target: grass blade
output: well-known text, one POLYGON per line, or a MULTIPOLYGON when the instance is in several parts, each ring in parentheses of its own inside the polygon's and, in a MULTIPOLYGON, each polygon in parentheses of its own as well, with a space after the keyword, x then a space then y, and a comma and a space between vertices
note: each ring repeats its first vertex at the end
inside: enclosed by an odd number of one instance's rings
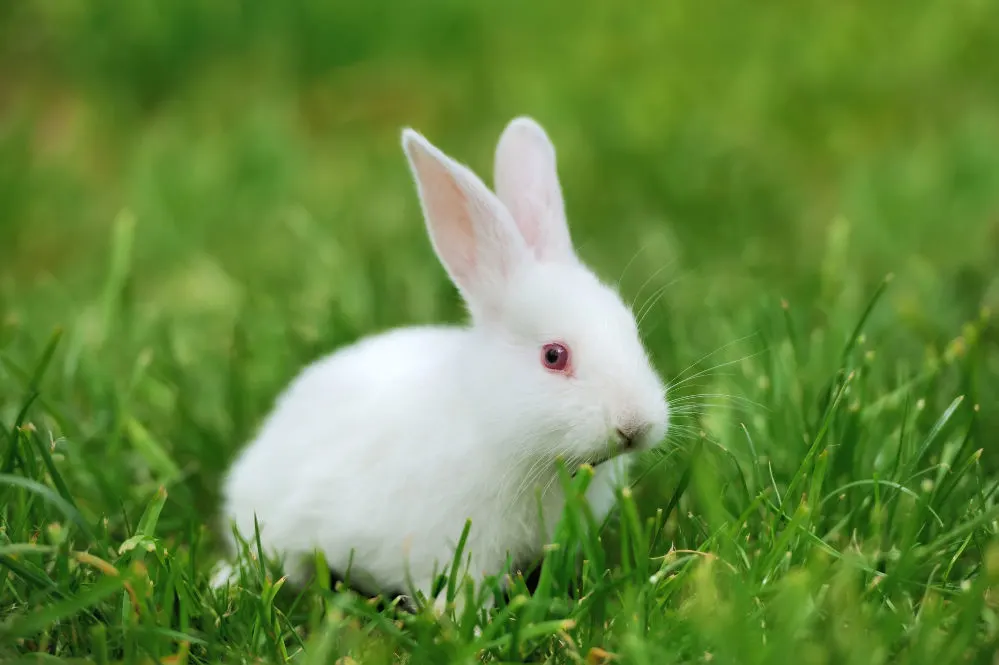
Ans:
POLYGON ((124 590, 125 584, 130 581, 130 577, 125 575, 103 577, 82 592, 55 603, 45 608, 17 618, 11 618, 0 624, 0 642, 7 642, 36 634, 57 621, 74 615, 96 604, 115 593, 124 590))
POLYGON ((56 328, 52 334, 34 371, 31 376, 29 383, 30 388, 34 391, 39 389, 39 385, 54 356, 57 347, 62 337, 63 333, 62 328, 56 328))
POLYGON ((938 438, 943 429, 951 419, 961 404, 965 400, 963 395, 954 399, 940 417, 934 424, 915 455, 908 461, 904 477, 908 478, 912 475, 918 465, 925 457, 938 438))
POLYGON ((67 518, 73 523, 78 526, 89 541, 93 541, 95 537, 91 528, 76 507, 50 488, 35 481, 23 477, 6 474, 0 474, 0 485, 4 485, 22 488, 38 496, 54 506, 67 518))

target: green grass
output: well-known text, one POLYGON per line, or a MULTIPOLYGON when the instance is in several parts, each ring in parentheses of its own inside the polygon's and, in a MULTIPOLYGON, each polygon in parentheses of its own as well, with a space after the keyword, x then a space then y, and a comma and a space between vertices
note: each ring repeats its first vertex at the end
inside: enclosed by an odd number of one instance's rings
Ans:
POLYGON ((993 314, 999 301, 999 4, 982 0, 919 3, 681 2, 626 8, 595 0, 494 4, 436 0, 393 7, 357 3, 25 2, 0 5, 0 528, 0 660, 40 662, 332 662, 346 654, 359 663, 538 662, 567 663, 991 663, 999 642, 999 340, 993 314), (668 444, 637 468, 637 482, 599 537, 579 504, 569 510, 535 596, 522 593, 493 613, 449 617, 381 611, 351 593, 286 588, 275 571, 253 565, 240 588, 213 594, 206 583, 220 552, 217 507, 220 474, 303 363, 374 331, 401 324, 460 320, 460 303, 429 248, 398 138, 407 124, 486 176, 502 124, 524 112, 546 125, 557 147, 574 238, 582 256, 647 314, 641 325, 655 363, 672 385, 676 417, 668 444), (577 580, 565 552, 582 543, 588 563, 577 580))

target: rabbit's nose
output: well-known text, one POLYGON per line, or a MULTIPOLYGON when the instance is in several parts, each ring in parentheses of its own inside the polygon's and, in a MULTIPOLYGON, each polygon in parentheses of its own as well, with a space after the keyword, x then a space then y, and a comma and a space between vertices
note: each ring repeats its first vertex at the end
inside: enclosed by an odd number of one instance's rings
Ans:
POLYGON ((617 432, 621 446, 624 450, 629 450, 635 447, 638 440, 648 432, 648 425, 637 423, 628 423, 617 428, 617 432))

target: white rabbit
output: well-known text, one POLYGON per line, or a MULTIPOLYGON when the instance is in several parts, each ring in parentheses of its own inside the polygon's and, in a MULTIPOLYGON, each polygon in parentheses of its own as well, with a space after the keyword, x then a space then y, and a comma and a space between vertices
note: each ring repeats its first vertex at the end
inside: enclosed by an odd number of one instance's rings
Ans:
MULTIPOLYGON (((510 555, 515 562, 539 557, 564 506, 555 463, 560 456, 568 464, 599 463, 588 496, 598 520, 614 505, 613 486, 625 480, 624 454, 655 446, 666 435, 669 413, 663 383, 651 368, 631 310, 576 257, 569 234, 553 148, 543 128, 525 116, 512 121, 500 137, 495 156, 495 195, 467 168, 445 155, 414 130, 404 129, 401 142, 417 186, 432 245, 467 306, 472 321, 464 327, 433 326, 402 328, 368 337, 308 366, 283 394, 256 437, 235 461, 224 483, 224 513, 244 538, 253 538, 255 514, 264 550, 282 558, 292 583, 305 582, 314 550, 321 550, 334 571, 350 571, 352 581, 373 593, 407 591, 407 578, 429 597, 435 573, 449 565, 467 518, 472 522, 463 557, 471 556, 471 575, 498 574, 510 555), (539 522, 537 496, 540 488, 546 528, 539 522)), ((225 582, 226 571, 213 584, 225 582)))

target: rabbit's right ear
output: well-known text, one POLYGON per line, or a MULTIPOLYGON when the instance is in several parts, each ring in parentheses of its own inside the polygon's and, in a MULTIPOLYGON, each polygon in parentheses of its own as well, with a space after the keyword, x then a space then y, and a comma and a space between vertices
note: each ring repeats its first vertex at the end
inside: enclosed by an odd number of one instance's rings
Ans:
POLYGON ((539 260, 570 262, 577 261, 567 222, 563 198, 557 171, 555 148, 543 128, 534 120, 525 115, 511 120, 498 141, 494 163, 495 190, 499 198, 511 213, 528 246, 539 260))
POLYGON ((402 144, 416 182, 426 223, 434 248, 446 270, 474 313, 486 313, 499 307, 510 276, 517 264, 529 257, 529 252, 509 212, 501 202, 471 170, 448 157, 417 132, 407 128, 402 132, 402 144))

